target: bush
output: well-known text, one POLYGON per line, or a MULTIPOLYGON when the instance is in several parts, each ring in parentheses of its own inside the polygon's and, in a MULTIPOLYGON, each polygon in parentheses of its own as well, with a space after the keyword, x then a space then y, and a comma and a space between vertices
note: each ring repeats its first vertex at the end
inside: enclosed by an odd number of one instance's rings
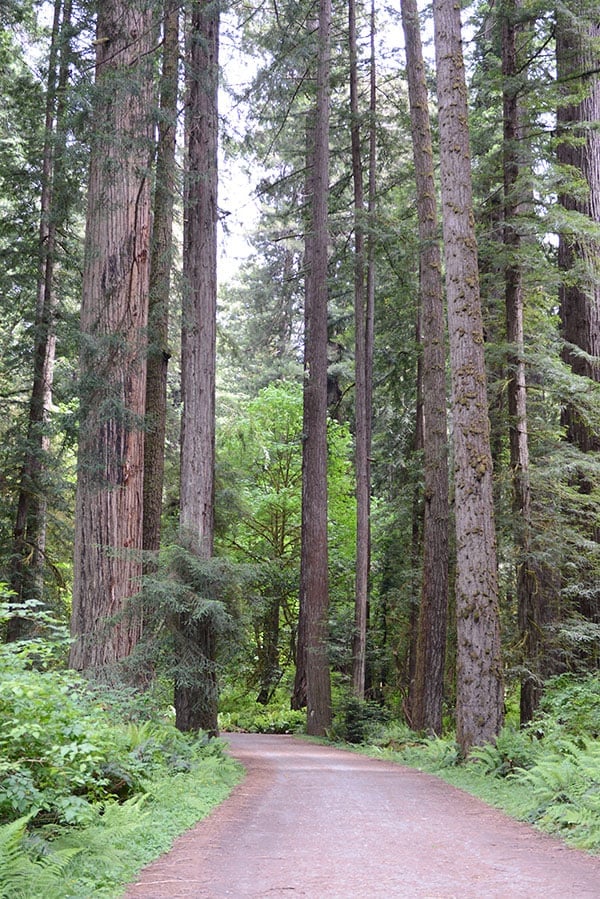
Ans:
POLYGON ((333 723, 330 735, 332 739, 339 740, 353 744, 358 744, 376 741, 382 732, 382 728, 389 719, 389 714, 385 708, 376 702, 358 699, 354 696, 347 696, 342 699, 339 708, 335 711, 333 723))
POLYGON ((26 654, 2 647, 0 651, 0 718, 3 724, 0 734, 0 823, 28 815, 37 823, 52 821, 83 823, 90 819, 93 805, 112 799, 122 800, 144 791, 146 781, 162 770, 188 771, 201 753, 208 751, 206 738, 181 734, 172 724, 150 721, 141 724, 122 722, 116 714, 108 691, 106 703, 100 690, 90 691, 87 682, 72 672, 45 671, 29 668, 26 654))
POLYGON ((566 673, 550 679, 546 684, 540 707, 540 713, 535 721, 542 730, 551 721, 561 726, 568 733, 600 737, 600 680, 597 673, 582 675, 566 673))
POLYGON ((535 738, 530 729, 519 730, 511 726, 505 726, 501 731, 495 743, 473 748, 469 754, 469 760, 474 761, 482 772, 489 775, 500 777, 506 777, 517 769, 531 767, 539 753, 539 743, 535 738))
POLYGON ((284 687, 278 687, 267 706, 260 703, 246 690, 226 690, 221 698, 219 718, 219 727, 225 731, 240 731, 252 733, 288 734, 304 732, 306 722, 306 711, 291 710, 289 695, 284 687))

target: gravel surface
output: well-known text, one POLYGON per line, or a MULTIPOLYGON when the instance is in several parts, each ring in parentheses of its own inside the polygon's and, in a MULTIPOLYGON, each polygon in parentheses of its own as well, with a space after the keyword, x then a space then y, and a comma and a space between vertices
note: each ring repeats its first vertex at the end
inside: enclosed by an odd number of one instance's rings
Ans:
POLYGON ((171 851, 143 870, 138 883, 129 887, 125 899, 171 899, 175 897, 255 897, 309 897, 313 899, 349 899, 353 897, 418 897, 422 899, 528 899, 600 898, 600 859, 579 852, 508 817, 432 776, 411 769, 286 736, 227 734, 232 754, 247 767, 247 777, 211 815, 177 840, 171 851))

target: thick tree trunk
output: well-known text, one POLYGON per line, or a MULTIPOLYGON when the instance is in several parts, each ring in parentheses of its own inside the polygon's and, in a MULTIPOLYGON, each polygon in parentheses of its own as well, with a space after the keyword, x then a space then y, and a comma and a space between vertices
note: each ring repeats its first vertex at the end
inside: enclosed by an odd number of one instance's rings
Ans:
POLYGON ((152 4, 133 5, 114 0, 99 5, 96 46, 95 124, 91 154, 81 320, 81 421, 79 443, 75 543, 71 666, 80 669, 99 669, 129 655, 140 636, 141 622, 136 614, 125 614, 127 599, 139 591, 141 571, 143 466, 143 428, 145 393, 150 221, 151 93, 152 4))
POLYGON ((446 406, 445 348, 443 289, 437 216, 432 144, 427 91, 416 0, 402 0, 401 7, 406 46, 407 72, 416 181, 420 247, 420 297, 423 340, 422 377, 422 398, 424 473, 423 572, 414 682, 411 698, 411 718, 413 728, 441 734, 447 621, 448 589, 448 531, 449 501, 446 406))
POLYGON ((464 754, 471 746, 494 740, 503 722, 503 678, 500 639, 496 545, 493 502, 492 465, 476 238, 474 229, 467 99, 461 36, 460 8, 451 0, 434 0, 434 19, 439 115, 441 178, 452 389, 457 561, 456 587, 457 641, 457 739, 464 754))
POLYGON ((327 480, 327 289, 329 154, 329 87, 331 8, 330 0, 320 0, 318 32, 317 89, 312 152, 312 190, 309 199, 311 214, 310 232, 307 236, 308 283, 306 292, 304 381, 302 527, 300 605, 305 617, 306 653, 307 732, 313 735, 324 735, 331 722, 331 690, 327 651, 329 594, 328 589, 327 480))
POLYGON ((165 4, 163 33, 162 72, 160 87, 160 110, 156 164, 156 182, 154 198, 154 216, 150 270, 149 339, 146 393, 146 424, 144 470, 144 496, 143 545, 146 552, 157 553, 160 547, 167 399, 167 388, 169 299, 171 279, 173 215, 176 169, 175 151, 176 145, 179 46, 179 2, 168 0, 165 4))
MULTIPOLYGON (((573 0, 558 17, 556 49, 558 76, 565 99, 558 108, 559 133, 562 139, 558 146, 558 159, 562 165, 572 167, 583 179, 589 191, 583 197, 581 191, 564 192, 559 200, 567 210, 578 212, 600 224, 600 134, 596 126, 600 118, 600 55, 598 48, 600 25, 596 11, 595 21, 590 21, 591 10, 585 0, 573 0)), ((560 290, 560 312, 565 343, 564 357, 576 374, 600 381, 600 286, 598 276, 598 258, 600 249, 596 240, 563 233, 559 245, 559 265, 566 275, 560 290), (578 263, 582 266, 576 280, 569 274, 578 263)), ((583 451, 600 450, 600 435, 591 432, 573 406, 567 406, 564 415, 564 422, 567 428, 567 438, 583 451)))
MULTIPOLYGON (((566 189, 559 199, 566 210, 579 213, 591 220, 597 228, 600 223, 600 133, 597 126, 600 116, 600 20, 596 6, 583 0, 572 0, 558 11, 556 45, 557 73, 562 96, 557 115, 559 141, 557 158, 562 165, 573 169, 572 176, 581 180, 588 187, 585 195, 578 184, 573 190, 566 189)), ((600 240, 574 228, 571 233, 560 233, 558 260, 564 275, 560 290, 560 314, 564 343, 563 358, 575 374, 599 382, 600 376, 600 240)), ((562 421, 566 431, 566 439, 584 453, 600 452, 600 431, 590 426, 574 404, 567 404, 563 412, 562 421)), ((593 563, 580 566, 580 591, 574 610, 596 621, 600 620, 600 594, 597 583, 597 568, 593 563)), ((585 537, 599 544, 600 536, 596 510, 593 503, 580 523, 585 537)), ((594 490, 594 478, 583 463, 573 477, 573 484, 584 497, 594 490)), ((569 175, 562 182, 568 184, 569 175)))
MULTIPOLYGON (((183 542, 203 560, 213 555, 214 533, 215 400, 217 263, 217 189, 219 8, 215 0, 193 2, 188 40, 187 155, 184 249, 184 295, 182 315, 182 389, 183 409, 181 442, 180 523, 183 542)), ((208 615, 199 621, 182 611, 178 626, 184 657, 181 661, 183 674, 187 655, 190 665, 202 665, 190 681, 184 674, 176 679, 175 690, 176 724, 182 730, 202 729, 217 734, 216 638, 213 625, 208 615)))

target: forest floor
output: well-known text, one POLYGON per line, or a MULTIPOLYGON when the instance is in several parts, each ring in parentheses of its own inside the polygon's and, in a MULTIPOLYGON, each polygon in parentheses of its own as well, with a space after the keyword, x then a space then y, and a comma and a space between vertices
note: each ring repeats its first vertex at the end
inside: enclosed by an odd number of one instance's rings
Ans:
POLYGON ((233 754, 247 768, 247 777, 219 808, 176 841, 171 851, 143 870, 138 883, 129 887, 125 899, 168 899, 188 897, 275 899, 296 896, 314 899, 370 899, 374 897, 418 897, 422 899, 509 899, 600 897, 600 858, 588 856, 503 814, 427 773, 288 736, 234 734, 226 736, 233 754))

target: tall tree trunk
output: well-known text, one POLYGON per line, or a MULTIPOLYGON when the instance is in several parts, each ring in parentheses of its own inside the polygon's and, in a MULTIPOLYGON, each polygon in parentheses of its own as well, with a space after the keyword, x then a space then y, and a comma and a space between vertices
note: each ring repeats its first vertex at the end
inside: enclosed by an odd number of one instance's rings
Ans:
POLYGON ((168 332, 172 253, 173 213, 175 190, 176 166, 175 152, 176 146, 179 44, 179 3, 174 0, 166 0, 164 12, 162 63, 154 203, 154 219, 151 252, 149 300, 149 338, 146 392, 146 426, 144 462, 143 539, 144 551, 157 553, 160 545, 167 401, 168 332))
MULTIPOLYGON (((27 440, 24 462, 19 477, 19 489, 13 536, 11 587, 17 602, 43 598, 46 536, 46 497, 43 482, 49 443, 47 431, 52 392, 56 341, 54 327, 57 300, 54 282, 56 231, 60 215, 59 206, 62 196, 57 203, 57 187, 63 163, 64 139, 63 127, 64 111, 64 96, 68 81, 70 47, 68 33, 71 17, 71 0, 55 0, 46 94, 45 129, 42 168, 42 183, 39 244, 40 260, 37 295, 33 381, 30 401, 27 440)), ((24 619, 16 617, 9 620, 7 634, 9 640, 19 639, 27 632, 24 619)))
POLYGON ((474 228, 466 84, 461 39, 460 7, 451 0, 434 0, 434 20, 439 116, 442 201, 452 390, 457 560, 456 587, 457 639, 457 739, 463 754, 472 746, 492 740, 497 736, 503 722, 503 679, 500 638, 497 565, 492 482, 492 465, 476 238, 474 228))
POLYGON ((510 455, 513 487, 513 509, 517 574, 516 581, 519 628, 524 667, 528 670, 521 679, 520 716, 522 725, 531 719, 538 705, 541 694, 541 670, 543 611, 543 595, 540 589, 541 577, 532 554, 531 490, 530 486, 526 375, 524 351, 524 312, 522 266, 519 256, 522 244, 518 220, 522 202, 518 194, 519 173, 523 166, 521 145, 523 134, 519 76, 521 65, 518 55, 518 40, 521 30, 517 25, 520 6, 519 0, 505 0, 501 9, 503 100, 504 242, 507 260, 504 273, 507 341, 509 346, 507 395, 508 399, 510 455))
POLYGON ((152 4, 134 5, 115 0, 99 5, 96 46, 95 125, 91 153, 81 319, 81 422, 79 440, 75 543, 71 665, 78 669, 99 669, 129 655, 140 636, 141 623, 137 614, 124 614, 128 598, 139 592, 141 571, 143 467, 143 428, 145 392, 150 226, 151 92, 152 4))
MULTIPOLYGON (((566 210, 578 212, 600 224, 600 134, 596 125, 600 119, 600 52, 597 47, 600 37, 600 24, 597 13, 585 0, 571 0, 558 15, 556 52, 558 77, 564 98, 558 109, 558 126, 561 139, 558 145, 558 159, 562 165, 572 167, 588 186, 585 197, 580 190, 566 191, 559 198, 566 210)), ((600 250, 597 240, 562 232, 559 244, 559 266, 566 274, 560 290, 560 313, 565 344, 564 357, 575 373, 600 382, 600 280, 598 276, 598 259, 600 250), (573 278, 573 268, 579 264, 578 278, 573 278)), ((591 431, 572 405, 563 412, 568 439, 584 452, 600 450, 600 435, 591 431)))
POLYGON ((300 590, 300 606, 304 621, 306 644, 305 655, 307 711, 307 733, 314 735, 324 735, 331 722, 331 695, 329 667, 327 653, 329 593, 328 589, 327 490, 327 298, 329 151, 329 94, 331 7, 330 0, 320 0, 318 28, 317 85, 312 151, 311 194, 309 198, 311 222, 307 240, 307 281, 305 319, 305 334, 302 499, 302 536, 300 590))
POLYGON ((407 72, 416 181, 420 247, 420 297, 423 339, 422 379, 423 385, 424 512, 423 531, 423 573, 414 682, 411 700, 412 727, 437 734, 441 733, 447 622, 448 588, 448 530, 449 500, 447 443, 444 313, 440 247, 439 243, 431 132, 428 108, 428 98, 416 0, 402 0, 401 7, 406 47, 407 72))
MULTIPOLYGON (((600 23, 597 7, 582 0, 571 0, 558 11, 556 48, 558 81, 563 95, 558 111, 558 161, 573 170, 571 174, 587 186, 587 194, 578 185, 572 190, 566 188, 559 199, 566 210, 579 213, 592 221, 597 228, 600 223, 600 133, 597 128, 600 117, 600 23)), ((560 233, 558 257, 560 268, 564 274, 560 290, 560 314, 564 344, 563 357, 576 375, 600 382, 600 241, 574 228, 572 233, 560 233)), ((584 453, 598 453, 600 449, 600 431, 588 423, 574 403, 566 405, 562 416, 567 440, 584 453)), ((586 617, 600 621, 600 596, 597 583, 597 567, 593 563, 580 566, 580 589, 575 610, 586 617)), ((583 462, 573 478, 573 484, 584 497, 594 490, 594 479, 583 462)), ((595 507, 591 505, 582 527, 585 538, 600 543, 600 528, 595 507)), ((568 184, 569 175, 562 182, 568 184)))
MULTIPOLYGON (((354 223, 355 259, 354 287, 355 337, 355 412, 356 418, 355 455, 357 517, 355 595, 355 616, 353 646, 353 692, 360 699, 364 699, 366 676, 366 652, 369 597, 370 544, 370 500, 371 486, 370 463, 371 428, 372 330, 372 317, 371 312, 374 289, 372 258, 367 258, 365 243, 365 225, 369 220, 364 198, 363 169, 361 147, 356 20, 356 0, 349 0, 350 85, 352 162, 354 193, 354 223)), ((374 35, 374 16, 371 20, 371 83, 375 78, 374 35)), ((371 120, 369 131, 371 148, 374 123, 371 120)), ((374 119, 375 109, 371 99, 370 118, 374 119)), ((374 170, 370 168, 369 185, 374 181, 374 170)))
MULTIPOLYGON (((219 4, 213 0, 199 0, 192 4, 188 57, 187 90, 187 156, 184 249, 184 274, 185 284, 182 317, 182 395, 183 403, 180 489, 181 534, 184 542, 200 559, 212 558, 214 545, 215 393, 217 265, 217 193, 219 4)), ((179 622, 181 672, 187 667, 196 669, 192 682, 182 675, 175 683, 176 724, 182 730, 202 730, 217 734, 216 636, 209 616, 200 620, 182 611, 179 622)))

